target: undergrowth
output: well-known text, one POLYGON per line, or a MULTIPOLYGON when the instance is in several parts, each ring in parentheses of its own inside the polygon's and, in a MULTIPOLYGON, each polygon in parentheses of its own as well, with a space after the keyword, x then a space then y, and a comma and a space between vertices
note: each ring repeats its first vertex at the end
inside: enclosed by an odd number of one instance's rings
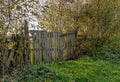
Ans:
POLYGON ((28 71, 27 71, 25 75, 24 75, 20 78, 19 79, 20 82, 120 82, 120 63, 113 63, 110 61, 99 59, 94 59, 90 57, 86 56, 83 56, 83 57, 77 60, 73 60, 58 62, 57 63, 45 64, 36 65, 32 66, 32 68, 28 71))

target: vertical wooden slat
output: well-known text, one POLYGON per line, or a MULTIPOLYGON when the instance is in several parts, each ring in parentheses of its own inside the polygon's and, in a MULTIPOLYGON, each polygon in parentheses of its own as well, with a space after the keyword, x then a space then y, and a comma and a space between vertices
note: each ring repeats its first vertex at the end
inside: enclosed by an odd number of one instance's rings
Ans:
POLYGON ((53 41, 52 39, 53 43, 53 51, 52 58, 53 56, 53 61, 55 61, 55 33, 53 31, 53 41))
POLYGON ((53 34, 54 33, 50 32, 50 44, 49 42, 50 46, 50 56, 49 54, 50 59, 49 57, 50 62, 52 62, 52 57, 53 47, 51 46, 53 46, 52 42, 53 34))
POLYGON ((56 57, 57 61, 60 59, 59 56, 59 32, 57 32, 56 39, 56 43, 57 55, 57 59, 56 57))
POLYGON ((38 46, 37 48, 38 42, 37 31, 35 31, 35 38, 36 36, 35 43, 35 51, 36 49, 35 58, 36 59, 35 64, 37 64, 38 60, 37 55, 38 55, 37 51, 38 53, 38 46))
POLYGON ((69 32, 67 32, 67 39, 66 43, 67 47, 66 52, 67 50, 67 60, 69 57, 70 51, 70 47, 69 42, 70 44, 69 36, 69 32))
POLYGON ((50 63, 52 60, 52 32, 48 32, 47 37, 47 60, 48 58, 47 62, 50 63))
POLYGON ((43 33, 43 43, 42 41, 43 45, 43 62, 46 63, 46 59, 47 49, 46 50, 47 44, 46 46, 47 40, 47 32, 45 30, 43 33))
POLYGON ((34 31, 35 37, 34 43, 35 51, 35 56, 34 54, 35 60, 35 64, 37 64, 37 43, 36 45, 37 41, 36 31, 34 31))
POLYGON ((42 54, 43 56, 42 49, 42 31, 39 31, 39 54, 40 58, 39 63, 42 63, 42 54))
POLYGON ((56 39, 57 37, 56 41, 57 40, 56 42, 57 46, 56 45, 57 53, 57 58, 56 58, 58 62, 59 58, 59 33, 57 31, 56 39))
POLYGON ((28 32, 31 34, 30 39, 31 41, 30 46, 31 44, 30 49, 30 53, 31 57, 30 55, 31 64, 35 64, 34 63, 33 61, 34 61, 33 57, 34 53, 34 49, 33 42, 34 42, 33 37, 34 39, 33 31, 31 30, 28 32))
POLYGON ((35 31, 32 31, 33 43, 32 42, 33 46, 33 64, 35 64, 35 31))
POLYGON ((59 60, 62 60, 63 58, 63 38, 61 37, 61 33, 58 33, 58 42, 59 40, 58 45, 58 56, 59 60))
POLYGON ((46 57, 45 62, 48 63, 49 50, 49 44, 50 46, 49 41, 49 37, 50 39, 49 34, 48 32, 47 34, 46 38, 47 36, 46 41, 46 48, 47 52, 46 53, 46 57))
POLYGON ((51 61, 54 62, 54 32, 51 32, 51 38, 52 36, 51 41, 51 50, 52 48, 51 57, 51 61))
POLYGON ((47 33, 47 37, 46 40, 47 38, 46 43, 46 47, 47 51, 46 56, 46 63, 48 63, 49 50, 49 44, 50 46, 49 41, 49 37, 50 39, 49 34, 50 33, 47 33))
POLYGON ((54 50, 54 55, 53 58, 54 56, 54 61, 56 61, 56 54, 57 56, 56 49, 56 33, 54 31, 53 36, 53 42, 54 46, 53 44, 54 48, 53 46, 54 50))
POLYGON ((72 55, 74 54, 74 43, 76 39, 76 36, 75 31, 68 31, 67 34, 67 58, 68 60, 71 56, 72 55))
POLYGON ((44 36, 43 35, 44 31, 41 31, 41 44, 40 45, 41 49, 40 53, 41 51, 41 62, 43 62, 43 45, 44 47, 43 42, 43 38, 44 36))
POLYGON ((36 46, 36 64, 40 63, 39 62, 39 38, 38 40, 39 35, 39 31, 36 31, 36 44, 35 42, 36 46))

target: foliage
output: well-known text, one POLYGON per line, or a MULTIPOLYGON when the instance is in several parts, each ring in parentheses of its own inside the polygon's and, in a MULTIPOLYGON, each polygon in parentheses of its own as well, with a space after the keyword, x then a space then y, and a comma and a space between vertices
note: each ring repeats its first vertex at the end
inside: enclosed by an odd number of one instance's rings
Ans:
MULTIPOLYGON (((96 57, 101 57, 105 59, 107 59, 111 61, 118 61, 118 62, 114 64, 108 61, 100 60, 94 60, 88 57, 84 57, 80 60, 68 61, 60 62, 53 64, 48 65, 48 64, 44 65, 36 66, 26 72, 20 80, 23 81, 40 81, 38 80, 45 81, 45 80, 58 81, 63 80, 67 82, 70 80, 81 81, 85 82, 88 81, 92 82, 94 81, 98 82, 101 81, 105 81, 106 82, 111 81, 115 82, 120 81, 119 65, 120 57, 120 36, 119 38, 120 32, 119 26, 120 18, 120 1, 118 0, 88 0, 88 3, 83 4, 80 0, 51 0, 47 1, 47 5, 43 7, 39 5, 34 4, 39 2, 32 0, 8 0, 8 3, 4 0, 0 0, 0 79, 3 73, 3 77, 7 75, 11 75, 16 70, 18 70, 14 76, 19 72, 20 72, 17 67, 22 66, 21 64, 27 62, 25 61, 29 59, 29 56, 28 58, 29 52, 27 51, 29 47, 29 43, 28 38, 26 38, 28 31, 25 27, 27 27, 27 23, 22 20, 22 17, 26 18, 26 13, 30 12, 35 15, 39 15, 40 19, 41 28, 42 28, 49 31, 59 31, 64 33, 68 30, 76 30, 79 35, 78 40, 75 45, 76 48, 77 46, 76 53, 80 51, 84 52, 82 54, 88 53, 90 55, 96 57), (39 6, 43 13, 40 16, 39 10, 39 6), (9 37, 7 35, 8 32, 14 33, 9 37), (9 38, 13 39, 11 43, 8 42, 8 38, 9 38), (34 2, 36 3, 31 3, 34 2)), ((77 58, 78 55, 74 55, 73 57, 77 58)))
POLYGON ((72 26, 72 22, 73 22, 69 14, 70 14, 67 9, 66 5, 66 1, 64 0, 55 0, 53 1, 47 1, 47 4, 48 6, 43 7, 42 12, 44 13, 40 16, 40 20, 41 28, 51 31, 61 31, 62 32, 67 31, 65 30, 71 28, 69 24, 71 23, 72 26))
MULTIPOLYGON (((108 0, 104 1, 95 0, 97 1, 95 1, 94 2, 94 6, 93 4, 90 8, 90 11, 88 11, 88 16, 92 21, 93 19, 92 23, 88 23, 90 28, 90 26, 92 26, 92 30, 91 28, 90 31, 88 29, 87 33, 88 31, 87 35, 90 37, 91 37, 90 45, 91 49, 90 51, 94 53, 91 54, 98 55, 96 54, 97 50, 96 49, 102 46, 107 45, 112 45, 113 47, 113 44, 109 44, 110 42, 113 43, 115 43, 109 39, 112 38, 116 38, 112 36, 115 35, 118 33, 119 33, 119 23, 118 25, 119 19, 119 15, 120 11, 119 10, 119 6, 116 0, 106 1, 108 0)), ((118 36, 117 38, 119 38, 118 36)))
POLYGON ((49 64, 42 64, 33 66, 26 74, 21 80, 21 82, 23 81, 24 82, 34 82, 39 81, 43 82, 46 81, 50 82, 48 81, 57 82, 55 81, 60 82, 69 82, 73 81, 78 82, 107 82, 111 81, 112 82, 119 82, 120 80, 120 75, 119 68, 120 70, 119 64, 115 64, 110 62, 111 61, 100 60, 102 59, 97 59, 97 60, 87 56, 85 56, 77 60, 73 60, 60 62, 49 64))
MULTIPOLYGON (((98 53, 97 48, 98 48, 105 45, 109 45, 110 39, 112 36, 114 39, 113 35, 115 35, 120 32, 119 31, 120 12, 120 8, 119 1, 117 0, 88 0, 88 2, 87 4, 83 4, 81 0, 72 1, 58 0, 54 0, 56 1, 48 2, 48 6, 43 8, 44 9, 43 13, 45 14, 41 15, 41 19, 40 22, 43 29, 46 29, 50 31, 62 31, 63 33, 67 31, 67 30, 74 29, 77 31, 80 36, 78 39, 79 47, 81 50, 82 51, 86 52, 95 57, 98 56, 97 51, 98 53)), ((118 38, 120 38, 119 36, 118 38)))
POLYGON ((102 47, 98 47, 97 50, 97 54, 99 54, 98 57, 101 58, 108 60, 109 60, 116 63, 120 63, 120 40, 117 38, 111 38, 114 40, 110 41, 112 42, 107 45, 103 45, 102 47))
POLYGON ((63 79, 67 79, 64 77, 61 76, 63 75, 59 75, 52 71, 48 68, 42 65, 40 66, 35 66, 35 67, 30 69, 28 72, 29 73, 25 73, 27 74, 19 80, 22 81, 27 82, 25 81, 31 82, 36 81, 34 82, 39 81, 43 81, 41 82, 48 81, 52 81, 53 82, 58 81, 63 79))
MULTIPOLYGON (((0 75, 4 75, 2 76, 4 77, 6 75, 10 75, 13 70, 12 69, 17 66, 27 62, 28 62, 28 56, 29 54, 27 49, 29 48, 28 45, 28 38, 25 37, 28 36, 28 29, 26 29, 27 27, 27 21, 26 23, 25 18, 28 12, 33 12, 29 10, 32 8, 34 8, 35 7, 31 7, 33 2, 33 0, 7 0, 9 1, 4 0, 0 0, 0 67, 2 67, 2 69, 0 69, 0 74, 1 72, 2 70, 2 74, 1 73, 0 75)), ((1 79, 1 76, 0 77, 1 79)))

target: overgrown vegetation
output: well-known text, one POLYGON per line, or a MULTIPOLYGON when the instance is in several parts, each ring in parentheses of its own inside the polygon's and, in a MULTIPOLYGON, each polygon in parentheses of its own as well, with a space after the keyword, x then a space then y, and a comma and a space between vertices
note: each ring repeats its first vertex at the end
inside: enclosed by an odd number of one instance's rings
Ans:
POLYGON ((33 66, 26 74, 27 75, 22 76, 20 80, 22 82, 22 81, 25 82, 41 82, 39 81, 43 82, 47 81, 48 82, 73 82, 71 81, 80 82, 119 82, 120 80, 120 68, 119 66, 120 64, 116 64, 110 61, 103 60, 101 59, 97 59, 97 60, 87 56, 84 56, 78 60, 73 60, 65 61, 49 64, 42 64, 33 66))
POLYGON ((76 30, 79 36, 78 37, 78 41, 75 47, 78 46, 76 50, 76 51, 80 50, 80 53, 78 54, 84 54, 86 53, 94 57, 96 57, 101 56, 100 52, 104 52, 104 57, 106 54, 106 50, 104 50, 104 47, 106 47, 113 51, 112 52, 109 56, 114 54, 117 58, 117 53, 113 53, 116 49, 119 50, 118 46, 115 44, 119 44, 119 41, 116 41, 120 38, 119 35, 119 30, 120 13, 120 9, 119 0, 87 0, 89 1, 85 3, 84 4, 82 0, 78 0, 74 1, 73 0, 69 1, 61 0, 55 0, 51 2, 48 1, 49 6, 42 8, 44 9, 43 13, 45 13, 41 16, 41 20, 40 22, 43 29, 47 29, 51 31, 59 31, 64 33, 68 30, 76 30), (115 47, 116 46, 118 47, 115 47))
POLYGON ((28 36, 28 30, 27 21, 21 19, 22 17, 24 18, 26 14, 25 13, 24 11, 23 13, 23 7, 25 10, 28 5, 29 4, 24 2, 26 1, 16 0, 10 0, 6 1, 4 0, 0 0, 0 80, 1 82, 1 78, 12 76, 13 72, 14 71, 16 70, 18 72, 21 70, 17 68, 23 67, 21 66, 25 63, 29 64, 28 63, 28 58, 29 54, 28 50, 29 46, 28 47, 29 39, 27 38, 28 36))
POLYGON ((8 2, 4 0, 0 0, 0 81, 2 80, 6 81, 10 79, 10 81, 36 82, 43 81, 59 82, 64 81, 62 82, 67 82, 75 80, 77 82, 119 82, 120 80, 120 66, 119 68, 120 62, 120 24, 119 26, 120 18, 120 0, 88 0, 88 2, 83 3, 82 0, 50 0, 46 1, 47 5, 43 6, 42 6, 38 3, 35 8, 34 4, 38 2, 37 1, 31 0, 8 0, 8 2), (77 34, 77 41, 76 41, 74 46, 75 50, 77 53, 73 53, 70 58, 70 59, 78 59, 76 60, 72 60, 55 63, 47 64, 42 64, 33 66, 32 65, 30 69, 28 69, 30 63, 29 62, 29 42, 28 33, 27 22, 22 22, 25 20, 21 20, 21 18, 25 18, 27 13, 31 13, 30 12, 34 15, 37 15, 40 19, 40 24, 41 28, 50 31, 62 32, 64 36, 68 30, 75 30, 77 34), (88 55, 79 59, 80 56, 81 58, 81 55, 88 55), (38 12, 41 8, 42 14, 38 12), (11 36, 7 33, 12 33, 11 36), (27 66, 25 64, 26 62, 27 66), (40 9, 38 8, 41 7, 40 9))

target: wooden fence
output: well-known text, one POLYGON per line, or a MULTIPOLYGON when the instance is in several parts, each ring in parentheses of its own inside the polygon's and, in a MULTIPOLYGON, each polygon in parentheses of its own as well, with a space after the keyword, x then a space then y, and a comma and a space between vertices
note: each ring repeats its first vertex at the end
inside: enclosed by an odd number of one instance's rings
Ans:
POLYGON ((73 48, 76 39, 76 35, 75 31, 68 31, 66 36, 64 37, 63 38, 62 33, 58 32, 50 32, 38 30, 32 30, 30 31, 29 31, 32 35, 30 47, 30 59, 32 63, 32 64, 47 63, 58 61, 63 60, 64 58, 68 59, 69 58, 72 53, 73 55, 74 48, 74 46, 73 48))

